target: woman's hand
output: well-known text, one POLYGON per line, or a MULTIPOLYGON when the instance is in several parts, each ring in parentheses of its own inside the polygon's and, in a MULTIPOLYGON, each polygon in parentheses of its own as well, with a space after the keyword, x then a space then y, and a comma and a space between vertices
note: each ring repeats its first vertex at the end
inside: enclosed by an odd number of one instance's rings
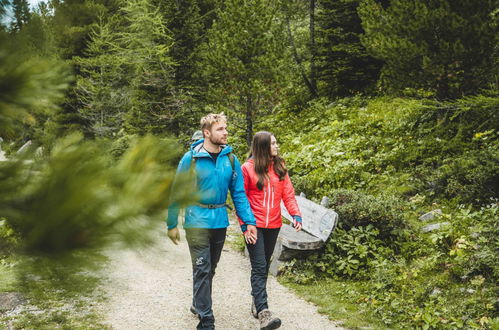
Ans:
POLYGON ((245 240, 247 244, 255 244, 257 240, 257 230, 256 226, 252 225, 247 225, 247 229, 244 233, 245 240))
POLYGON ((302 228, 302 220, 300 216, 295 215, 293 218, 292 226, 295 228, 296 232, 300 231, 302 228))
POLYGON ((302 223, 300 222, 296 222, 294 225, 294 227, 296 231, 297 232, 301 230, 302 228, 302 223))

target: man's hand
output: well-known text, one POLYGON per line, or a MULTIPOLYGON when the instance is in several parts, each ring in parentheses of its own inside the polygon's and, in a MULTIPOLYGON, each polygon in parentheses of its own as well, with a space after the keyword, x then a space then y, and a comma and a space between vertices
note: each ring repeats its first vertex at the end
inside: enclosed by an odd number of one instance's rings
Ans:
POLYGON ((172 241, 175 245, 179 245, 178 244, 180 240, 180 235, 179 231, 177 227, 171 229, 169 229, 167 233, 168 236, 172 241))
POLYGON ((257 230, 256 226, 252 225, 247 225, 247 229, 244 233, 244 235, 246 243, 251 244, 255 244, 257 240, 257 230))

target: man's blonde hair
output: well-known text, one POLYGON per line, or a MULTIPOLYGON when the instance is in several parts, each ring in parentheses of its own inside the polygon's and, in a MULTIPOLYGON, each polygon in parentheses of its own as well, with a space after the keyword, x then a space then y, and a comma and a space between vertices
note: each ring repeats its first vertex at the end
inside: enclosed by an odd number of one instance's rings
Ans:
POLYGON ((210 130, 211 132, 211 128, 214 123, 224 122, 225 124, 227 121, 227 119, 223 112, 219 114, 216 114, 212 113, 203 117, 200 122, 201 124, 201 130, 203 133, 203 137, 204 135, 204 130, 210 130))

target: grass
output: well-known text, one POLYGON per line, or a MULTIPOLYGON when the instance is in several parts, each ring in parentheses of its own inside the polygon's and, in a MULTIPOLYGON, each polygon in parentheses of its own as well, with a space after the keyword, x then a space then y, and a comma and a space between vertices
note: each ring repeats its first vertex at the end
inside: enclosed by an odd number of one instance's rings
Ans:
POLYGON ((15 275, 15 271, 9 262, 4 259, 0 259, 0 293, 9 292, 15 291, 16 289, 17 280, 15 275))
POLYGON ((30 308, 23 309, 17 314, 10 313, 0 314, 0 324, 4 324, 13 329, 106 329, 106 326, 101 323, 99 313, 94 307, 105 298, 97 290, 101 282, 101 274, 98 269, 108 260, 98 252, 77 252, 70 256, 59 259, 49 258, 42 256, 33 257, 17 256, 10 256, 10 267, 4 259, 0 271, 0 292, 16 291, 22 293, 28 300, 30 308))
POLYGON ((362 302, 353 303, 346 297, 359 290, 361 284, 350 282, 343 282, 327 279, 315 281, 309 284, 297 284, 287 277, 280 277, 279 282, 292 290, 299 296, 308 301, 313 303, 319 307, 319 312, 326 315, 332 320, 340 322, 340 325, 349 329, 386 329, 387 327, 379 318, 363 306, 362 302))

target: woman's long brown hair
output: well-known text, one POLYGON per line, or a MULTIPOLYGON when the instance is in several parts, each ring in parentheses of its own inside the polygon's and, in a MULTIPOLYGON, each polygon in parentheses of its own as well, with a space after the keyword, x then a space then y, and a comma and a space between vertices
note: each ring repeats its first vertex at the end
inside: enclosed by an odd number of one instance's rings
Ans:
POLYGON ((278 156, 271 156, 271 138, 272 134, 266 131, 259 131, 254 136, 252 141, 250 157, 253 157, 254 161, 254 168, 258 178, 257 185, 256 183, 258 189, 262 191, 265 181, 269 179, 268 170, 271 162, 273 162, 274 170, 281 181, 284 180, 287 170, 284 163, 284 160, 278 156))

